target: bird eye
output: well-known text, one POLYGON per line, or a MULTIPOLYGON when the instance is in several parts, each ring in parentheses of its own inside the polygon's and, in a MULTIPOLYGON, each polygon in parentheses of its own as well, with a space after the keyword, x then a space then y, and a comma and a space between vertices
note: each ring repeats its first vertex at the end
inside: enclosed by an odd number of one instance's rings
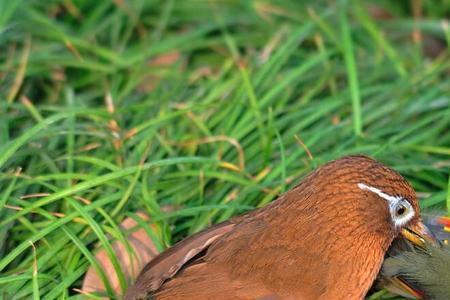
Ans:
POLYGON ((397 203, 392 203, 390 206, 390 210, 392 219, 396 227, 402 227, 414 217, 415 213, 412 206, 411 205, 407 200, 402 198, 403 199, 398 199, 397 203))
POLYGON ((412 220, 415 216, 415 211, 413 207, 409 201, 405 198, 399 195, 393 196, 386 193, 377 188, 370 186, 366 185, 363 183, 358 183, 358 187, 363 190, 367 190, 377 195, 381 198, 387 201, 390 215, 395 228, 400 228, 405 225, 412 220))
POLYGON ((398 217, 400 217, 404 215, 407 211, 407 207, 403 206, 405 205, 400 204, 396 209, 395 211, 395 215, 398 217))

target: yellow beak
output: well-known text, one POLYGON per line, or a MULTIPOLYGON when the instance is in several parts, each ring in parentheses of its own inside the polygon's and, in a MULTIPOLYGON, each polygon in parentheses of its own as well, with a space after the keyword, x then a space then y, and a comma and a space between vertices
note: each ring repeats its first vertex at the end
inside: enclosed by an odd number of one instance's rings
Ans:
POLYGON ((421 299, 424 297, 421 292, 416 290, 410 286, 401 278, 397 277, 394 277, 389 279, 388 283, 385 287, 392 292, 408 298, 421 299))
POLYGON ((410 242, 415 246, 423 250, 427 251, 427 244, 438 247, 440 246, 440 242, 436 239, 432 232, 420 221, 402 229, 401 234, 404 238, 410 242))

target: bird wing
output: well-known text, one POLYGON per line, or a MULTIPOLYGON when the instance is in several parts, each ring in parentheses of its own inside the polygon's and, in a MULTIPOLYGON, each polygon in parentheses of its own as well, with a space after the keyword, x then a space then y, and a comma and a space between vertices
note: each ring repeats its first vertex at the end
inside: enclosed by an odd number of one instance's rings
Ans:
POLYGON ((206 262, 196 262, 181 270, 176 276, 164 283, 163 287, 156 292, 151 299, 160 300, 184 300, 188 299, 203 300, 262 300, 270 300, 289 299, 281 296, 269 290, 261 283, 251 280, 243 280, 235 278, 232 279, 227 271, 217 266, 212 266, 206 262))
POLYGON ((136 283, 126 292, 124 300, 132 300, 144 298, 148 294, 153 292, 160 288, 163 283, 177 274, 180 269, 193 258, 206 249, 216 240, 233 229, 236 223, 231 220, 219 224, 185 239, 168 249, 152 260, 146 265, 138 277, 136 283))

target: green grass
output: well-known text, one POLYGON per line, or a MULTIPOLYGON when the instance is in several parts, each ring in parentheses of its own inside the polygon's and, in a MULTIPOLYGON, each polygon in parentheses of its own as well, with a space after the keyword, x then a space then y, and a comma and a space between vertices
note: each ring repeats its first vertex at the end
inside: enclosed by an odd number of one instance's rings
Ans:
MULTIPOLYGON (((445 208, 449 200, 448 192, 450 161, 450 85, 449 30, 441 20, 449 11, 450 1, 423 1, 422 18, 414 20, 411 7, 416 1, 373 1, 393 14, 392 19, 380 21, 369 14, 368 2, 346 1, 334 2, 268 1, 98 1, 15 1, 0 1, 0 299, 81 299, 73 288, 79 288, 85 271, 91 265, 105 275, 94 259, 94 246, 100 244, 117 266, 111 242, 126 239, 117 226, 127 216, 133 216, 137 210, 144 210, 153 218, 156 227, 155 244, 162 249, 188 235, 255 207, 263 206, 320 164, 343 155, 357 153, 369 154, 400 171, 420 193, 422 208, 445 208), (439 40, 444 48, 438 56, 426 57, 420 43, 411 39, 413 29, 439 40), (172 54, 172 61, 166 64, 156 61, 167 54, 172 54), (176 210, 165 214, 160 208, 175 204, 176 210)), ((123 274, 118 270, 122 287, 128 285, 123 274)), ((372 299, 385 299, 391 296, 376 294, 372 299)), ((140 222, 149 231, 148 223, 140 222)))

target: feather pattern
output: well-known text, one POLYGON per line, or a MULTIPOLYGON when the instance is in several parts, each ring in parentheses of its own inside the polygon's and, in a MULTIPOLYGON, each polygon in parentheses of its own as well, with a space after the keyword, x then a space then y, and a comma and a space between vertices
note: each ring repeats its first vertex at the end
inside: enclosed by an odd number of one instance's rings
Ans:
MULTIPOLYGON (((369 158, 362 156, 350 156, 326 164, 308 176, 299 184, 267 206, 213 227, 181 242, 163 253, 146 267, 126 296, 126 300, 140 299, 150 293, 155 300, 170 299, 215 299, 219 300, 236 299, 240 300, 255 299, 346 299, 353 300, 362 299, 369 289, 381 266, 386 251, 399 230, 392 222, 387 202, 374 193, 358 188, 358 183, 363 182, 378 187, 387 193, 408 199, 418 216, 418 206, 413 189, 398 173, 369 158)), ((419 221, 416 216, 411 222, 419 221)))

